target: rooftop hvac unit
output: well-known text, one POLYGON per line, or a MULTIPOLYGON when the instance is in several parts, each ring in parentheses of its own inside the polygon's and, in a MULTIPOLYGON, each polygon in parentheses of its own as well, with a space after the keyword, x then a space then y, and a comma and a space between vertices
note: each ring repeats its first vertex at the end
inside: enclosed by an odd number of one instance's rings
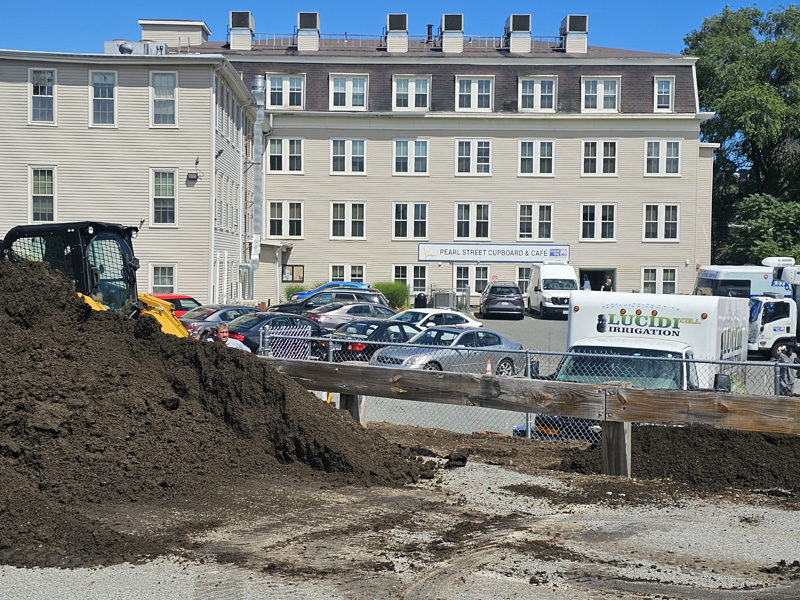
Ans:
POLYGON ((527 33, 531 32, 531 15, 515 14, 509 16, 506 23, 505 32, 507 35, 513 32, 523 32, 527 33))
POLYGON ((298 12, 298 29, 312 29, 319 30, 319 13, 315 12, 298 12))
POLYGON ((445 14, 442 18, 442 32, 463 32, 463 14, 445 14))
POLYGON ((562 22, 560 35, 564 35, 570 33, 588 33, 588 15, 567 15, 562 22))
POLYGON ((408 14, 387 14, 387 31, 408 31, 408 14))
POLYGON ((247 11, 230 11, 230 29, 239 28, 243 28, 253 30, 254 28, 254 20, 251 12, 247 11))

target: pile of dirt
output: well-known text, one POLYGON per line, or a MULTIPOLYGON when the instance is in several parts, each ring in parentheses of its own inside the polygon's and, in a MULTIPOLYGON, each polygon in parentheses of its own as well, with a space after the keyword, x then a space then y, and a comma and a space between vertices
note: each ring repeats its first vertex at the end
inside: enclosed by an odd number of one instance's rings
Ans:
POLYGON ((163 335, 154 319, 129 320, 118 314, 91 311, 60 275, 41 263, 13 264, 0 261, 0 321, 4 335, 0 359, 0 563, 76 566, 113 563, 158 554, 187 532, 174 529, 160 537, 128 536, 89 516, 93 506, 134 503, 171 505, 202 500, 212 489, 249 476, 291 475, 303 478, 326 472, 337 483, 364 485, 401 485, 432 473, 411 453, 356 425, 350 416, 317 398, 252 354, 209 343, 163 335))

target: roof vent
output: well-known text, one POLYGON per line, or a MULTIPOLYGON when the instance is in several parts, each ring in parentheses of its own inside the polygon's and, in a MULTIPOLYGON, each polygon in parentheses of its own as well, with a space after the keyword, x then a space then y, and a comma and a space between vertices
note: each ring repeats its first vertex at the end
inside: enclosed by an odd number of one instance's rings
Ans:
POLYGON ((320 44, 320 28, 319 13, 313 12, 298 12, 297 47, 298 51, 318 51, 320 44))
POLYGON ((315 30, 319 31, 320 27, 319 18, 319 13, 313 12, 298 12, 298 29, 308 29, 315 30))
POLYGON ((588 15, 567 15, 561 24, 560 34, 563 35, 570 33, 581 33, 585 34, 588 33, 588 15))
POLYGON ((519 14, 513 14, 508 17, 505 26, 505 39, 509 52, 516 54, 530 53, 532 45, 531 32, 531 15, 519 14))
POLYGON ((408 32, 408 14, 387 14, 387 32, 401 31, 408 32))
POLYGON ((442 18, 442 32, 459 32, 463 33, 463 14, 445 14, 442 18))
POLYGON ((568 53, 575 53, 586 54, 588 50, 588 15, 567 15, 562 21, 560 29, 560 36, 562 39, 562 49, 568 53))
POLYGON ((513 32, 518 32, 531 33, 531 15, 519 14, 512 14, 507 18, 505 29, 505 34, 508 35, 513 32))
POLYGON ((230 14, 230 29, 239 28, 243 28, 253 30, 254 28, 254 21, 252 13, 248 11, 232 11, 230 14))
POLYGON ((386 38, 387 52, 394 53, 403 53, 408 52, 408 14, 388 14, 387 19, 386 38))
POLYGON ((232 11, 229 15, 230 36, 229 43, 230 49, 235 50, 250 50, 252 47, 252 42, 254 31, 254 21, 252 13, 248 11, 232 11))

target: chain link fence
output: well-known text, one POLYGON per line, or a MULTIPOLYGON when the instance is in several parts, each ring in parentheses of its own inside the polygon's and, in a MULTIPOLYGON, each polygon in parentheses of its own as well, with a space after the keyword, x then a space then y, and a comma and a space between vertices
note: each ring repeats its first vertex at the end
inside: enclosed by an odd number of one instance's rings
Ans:
MULTIPOLYGON (((259 354, 265 356, 336 362, 356 362, 389 367, 531 378, 547 381, 626 386, 648 389, 716 391, 752 395, 791 395, 795 393, 795 376, 800 365, 772 361, 746 362, 700 360, 668 356, 646 356, 621 348, 587 348, 577 352, 562 353, 525 350, 516 345, 489 344, 503 340, 491 332, 439 330, 430 344, 410 344, 387 336, 383 339, 311 337, 308 329, 301 331, 271 331, 264 328, 259 354)), ((548 440, 574 439, 595 442, 600 441, 600 424, 595 420, 464 406, 439 404, 385 398, 367 397, 366 420, 439 428, 461 433, 483 431, 548 440)))

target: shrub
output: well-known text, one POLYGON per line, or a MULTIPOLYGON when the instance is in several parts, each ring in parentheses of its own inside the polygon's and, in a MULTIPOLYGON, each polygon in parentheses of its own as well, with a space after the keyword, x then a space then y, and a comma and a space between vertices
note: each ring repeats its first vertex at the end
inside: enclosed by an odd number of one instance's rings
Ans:
POLYGON ((379 282, 372 284, 372 287, 382 292, 387 299, 391 308, 399 310, 406 308, 408 305, 409 293, 409 289, 407 285, 401 282, 390 282, 379 282))
POLYGON ((303 292, 314 288, 309 288, 301 284, 289 284, 285 286, 284 285, 283 290, 284 300, 288 301, 292 294, 303 292))

